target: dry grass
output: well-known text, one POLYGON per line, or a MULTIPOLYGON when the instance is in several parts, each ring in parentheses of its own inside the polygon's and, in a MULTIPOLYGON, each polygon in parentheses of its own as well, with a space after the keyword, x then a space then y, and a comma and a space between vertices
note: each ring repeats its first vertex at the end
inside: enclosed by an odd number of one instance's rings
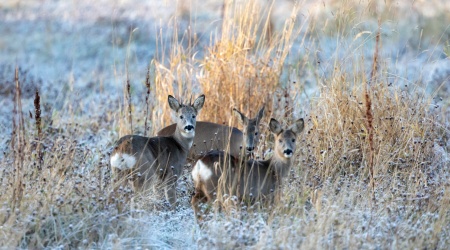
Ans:
MULTIPOLYGON (((294 27, 295 14, 288 20, 284 31, 266 38, 270 33, 270 16, 260 11, 260 7, 250 0, 250 3, 225 7, 228 11, 226 12, 219 41, 211 41, 212 44, 201 65, 201 75, 199 81, 203 91, 210 99, 206 104, 205 109, 204 119, 220 123, 227 123, 232 115, 231 109, 237 108, 252 117, 256 115, 256 111, 265 103, 271 103, 271 97, 279 85, 281 72, 295 34, 294 27), (259 91, 264 89, 264 95, 259 91)), ((293 13, 297 13, 294 8, 293 13)))
MULTIPOLYGON (((169 123, 171 119, 164 110, 166 101, 164 97, 172 93, 188 98, 195 92, 202 92, 207 96, 208 100, 201 115, 200 119, 229 125, 232 114, 232 109, 236 108, 252 117, 264 102, 271 106, 272 96, 279 85, 284 63, 292 44, 293 37, 298 34, 294 31, 297 9, 292 10, 292 16, 287 19, 284 30, 276 34, 269 33, 270 25, 270 5, 267 13, 262 11, 257 1, 251 1, 247 4, 230 2, 224 7, 226 11, 219 36, 211 39, 210 44, 205 53, 204 59, 199 60, 195 58, 194 48, 196 44, 191 42, 192 38, 187 33, 180 38, 176 34, 172 41, 168 58, 163 55, 158 62, 154 60, 155 69, 155 97, 163 99, 158 99, 163 113, 157 115, 161 121, 158 125, 169 123), (260 96, 259 90, 264 90, 264 95, 260 96), (183 46, 187 41, 187 46, 183 46)), ((160 44, 160 48, 165 48, 165 44, 160 44)), ((175 34, 179 32, 175 29, 175 34)))
MULTIPOLYGON (((13 88, 1 94, 13 102, 12 134, 8 135, 8 146, 0 157, 0 246, 7 248, 128 248, 140 246, 151 248, 281 248, 298 249, 349 248, 353 249, 396 248, 421 248, 444 249, 450 244, 449 125, 447 100, 439 100, 438 91, 428 93, 420 81, 407 83, 388 67, 382 52, 385 37, 379 37, 379 52, 375 52, 377 27, 364 39, 353 39, 364 35, 352 28, 367 16, 354 15, 360 7, 370 12, 375 1, 357 4, 350 1, 339 6, 339 13, 329 20, 310 21, 307 31, 299 30, 295 15, 288 17, 283 32, 269 32, 268 15, 254 2, 226 6, 219 36, 212 38, 202 58, 196 58, 197 40, 193 34, 175 31, 172 41, 164 42, 162 33, 157 34, 159 51, 165 51, 149 62, 147 78, 142 80, 145 92, 135 93, 132 78, 123 83, 124 96, 91 107, 102 112, 86 114, 76 108, 77 98, 68 96, 64 107, 71 111, 45 112, 46 94, 40 89, 32 120, 22 108, 21 88, 28 83, 16 70, 13 88), (114 141, 131 130, 151 135, 171 121, 166 95, 171 94, 187 99, 201 92, 206 94, 206 104, 199 119, 231 124, 231 109, 235 107, 252 117, 264 102, 271 110, 264 119, 268 120, 271 116, 288 124, 300 116, 305 117, 306 127, 298 141, 296 159, 279 203, 270 209, 254 209, 239 206, 227 213, 216 213, 199 228, 196 224, 189 202, 192 184, 188 170, 178 182, 181 204, 175 209, 169 209, 160 198, 151 193, 135 195, 128 186, 120 188, 120 198, 108 200, 113 187, 109 163, 109 152, 114 141), (341 59, 337 56, 326 66, 320 64, 312 43, 322 36, 329 36, 339 41, 347 50, 337 47, 335 55, 342 50, 354 55, 341 59), (296 70, 312 71, 317 83, 317 94, 305 97, 299 84, 283 83, 285 70, 292 70, 293 65, 305 65, 309 68, 296 70), (298 61, 288 61, 292 46, 299 38, 301 46, 309 46, 298 61), (372 58, 366 60, 362 46, 370 47, 372 58), (367 85, 369 72, 377 66, 376 75, 367 85), (106 141, 105 146, 97 146, 101 140, 106 141)), ((264 155, 272 144, 269 136, 264 136, 261 151, 264 155)), ((7 74, 14 79, 14 69, 7 74)), ((382 26, 387 17, 381 16, 382 26)), ((369 23, 377 23, 374 16, 369 23)))

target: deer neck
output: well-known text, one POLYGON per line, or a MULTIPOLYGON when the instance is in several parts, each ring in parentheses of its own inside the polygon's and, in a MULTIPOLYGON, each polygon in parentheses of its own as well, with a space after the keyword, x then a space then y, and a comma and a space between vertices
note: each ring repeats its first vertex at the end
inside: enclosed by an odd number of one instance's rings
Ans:
POLYGON ((188 152, 190 149, 193 143, 194 137, 189 138, 185 137, 177 127, 172 137, 183 149, 184 151, 188 152))
POLYGON ((248 153, 246 152, 241 156, 239 158, 242 164, 243 163, 247 162, 253 160, 254 160, 254 156, 253 153, 248 153))
POLYGON ((287 176, 290 170, 291 163, 291 159, 289 158, 283 158, 275 156, 273 156, 269 161, 270 168, 271 168, 274 173, 277 177, 277 178, 281 179, 287 176))

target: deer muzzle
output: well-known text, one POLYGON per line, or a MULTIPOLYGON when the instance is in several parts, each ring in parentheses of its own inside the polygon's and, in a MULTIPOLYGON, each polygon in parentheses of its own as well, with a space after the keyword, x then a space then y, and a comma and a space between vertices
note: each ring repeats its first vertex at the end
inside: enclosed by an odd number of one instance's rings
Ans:
POLYGON ((285 149, 283 152, 285 157, 288 158, 292 157, 293 155, 293 151, 290 149, 285 149))
POLYGON ((188 125, 184 127, 185 132, 189 133, 194 132, 194 126, 190 125, 188 125))

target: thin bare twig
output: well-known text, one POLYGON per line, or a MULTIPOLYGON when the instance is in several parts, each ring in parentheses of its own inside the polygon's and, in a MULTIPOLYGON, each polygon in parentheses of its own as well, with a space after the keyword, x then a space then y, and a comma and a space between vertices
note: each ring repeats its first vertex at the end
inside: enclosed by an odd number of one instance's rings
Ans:
POLYGON ((374 134, 373 119, 372 106, 372 102, 370 94, 370 90, 369 88, 376 80, 377 71, 378 67, 378 59, 380 36, 380 29, 381 23, 378 19, 378 31, 376 37, 376 44, 373 59, 372 70, 369 81, 366 85, 365 90, 365 101, 366 113, 367 129, 369 145, 369 157, 368 162, 370 174, 370 179, 372 190, 372 198, 375 203, 375 191, 374 168, 374 138, 373 140, 374 134))
POLYGON ((150 104, 149 100, 151 91, 150 74, 150 65, 149 63, 146 76, 146 80, 145 82, 147 90, 146 97, 146 111, 144 127, 144 136, 147 136, 148 128, 148 118, 150 115, 150 104))

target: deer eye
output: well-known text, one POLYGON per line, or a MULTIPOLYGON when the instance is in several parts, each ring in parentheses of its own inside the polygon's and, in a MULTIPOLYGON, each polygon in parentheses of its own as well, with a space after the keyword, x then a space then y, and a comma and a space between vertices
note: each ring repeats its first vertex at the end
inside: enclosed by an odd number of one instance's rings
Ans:
POLYGON ((279 139, 279 143, 282 143, 282 141, 283 140, 279 139))
POLYGON ((255 136, 259 135, 258 134, 258 132, 255 132, 255 136))
POLYGON ((195 119, 196 117, 196 115, 193 115, 192 118, 195 119))
POLYGON ((184 119, 184 116, 182 115, 180 115, 180 119, 184 119))
POLYGON ((297 140, 293 139, 292 138, 292 142, 295 142, 297 140))

